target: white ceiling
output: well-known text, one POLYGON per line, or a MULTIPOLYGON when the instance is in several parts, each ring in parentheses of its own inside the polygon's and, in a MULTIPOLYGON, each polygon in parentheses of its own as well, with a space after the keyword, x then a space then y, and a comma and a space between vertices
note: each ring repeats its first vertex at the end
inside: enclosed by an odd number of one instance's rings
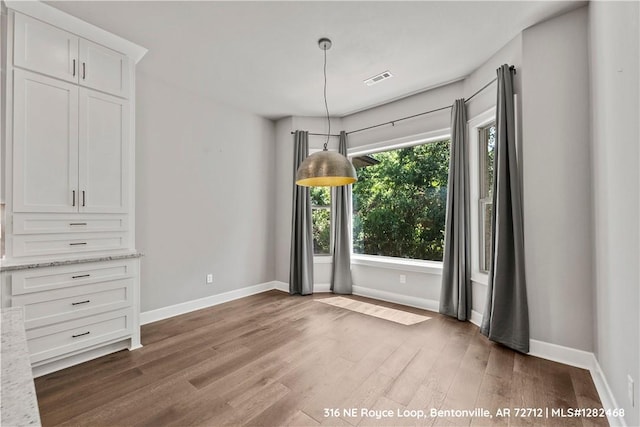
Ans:
POLYGON ((158 1, 126 2, 81 1, 77 2, 48 2, 53 6, 148 48, 149 52, 139 64, 139 71, 186 90, 199 92, 216 100, 270 118, 323 115, 322 82, 323 53, 316 44, 320 37, 327 36, 333 40, 333 48, 327 52, 328 99, 331 115, 341 116, 465 77, 525 28, 565 11, 581 6, 584 2, 562 1, 495 2, 477 1, 458 2, 454 1, 316 2, 162 2, 158 1), (363 80, 389 69, 395 77, 368 88, 363 80))

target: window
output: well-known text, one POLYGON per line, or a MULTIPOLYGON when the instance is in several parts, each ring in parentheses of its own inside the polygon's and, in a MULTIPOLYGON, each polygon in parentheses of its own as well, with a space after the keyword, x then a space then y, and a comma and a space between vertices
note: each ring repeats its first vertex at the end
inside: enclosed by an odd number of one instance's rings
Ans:
POLYGON ((479 264, 481 272, 488 272, 491 258, 491 246, 493 195, 494 158, 496 139, 496 131, 495 122, 484 127, 478 128, 479 156, 479 212, 480 252, 479 250, 480 258, 479 264))
POLYGON ((315 255, 329 255, 331 252, 331 215, 330 206, 331 200, 329 187, 310 187, 310 193, 312 209, 313 249, 315 255))
POLYGON ((449 161, 449 140, 445 140, 381 152, 353 159, 358 173, 358 180, 353 186, 353 253, 423 260, 441 261, 443 256, 447 189, 449 161))

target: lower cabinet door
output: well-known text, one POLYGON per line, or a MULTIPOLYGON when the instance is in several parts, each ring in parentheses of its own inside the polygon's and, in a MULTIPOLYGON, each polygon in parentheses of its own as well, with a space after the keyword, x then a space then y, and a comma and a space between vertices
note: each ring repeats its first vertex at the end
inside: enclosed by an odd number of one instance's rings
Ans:
POLYGON ((92 346, 119 339, 125 338, 132 334, 132 309, 125 309, 60 323, 40 328, 31 329, 26 331, 28 346, 32 365, 55 357, 87 349, 92 346))
MULTIPOLYGON (((76 288, 88 284, 118 280, 128 278, 133 278, 137 276, 137 261, 125 259, 111 261, 86 263, 51 267, 27 269, 14 272, 10 274, 11 286, 11 292, 15 299, 17 295, 33 293, 43 294, 44 292, 59 289, 76 288)), ((32 299, 19 300, 27 303, 32 299)), ((11 306, 21 305, 15 303, 11 306)))
POLYGON ((81 318, 103 312, 132 307, 132 291, 134 284, 134 278, 127 278, 59 289, 13 296, 11 302, 12 306, 22 306, 24 311, 25 329, 29 329, 46 326, 60 322, 81 318))

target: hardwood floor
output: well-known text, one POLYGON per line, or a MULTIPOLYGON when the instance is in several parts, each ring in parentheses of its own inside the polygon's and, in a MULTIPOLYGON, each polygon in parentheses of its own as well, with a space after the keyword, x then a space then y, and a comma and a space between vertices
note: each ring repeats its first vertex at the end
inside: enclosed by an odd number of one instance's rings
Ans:
POLYGON ((550 409, 601 408, 600 400, 588 371, 516 353, 489 341, 480 335, 476 326, 433 313, 358 297, 354 299, 430 316, 430 320, 407 326, 314 301, 331 295, 321 294, 313 297, 292 297, 276 290, 147 325, 142 328, 143 348, 132 352, 123 351, 36 379, 36 387, 43 426, 187 426, 196 425, 305 426, 328 425, 337 426, 412 425, 591 426, 608 425, 605 418, 575 418, 515 416, 516 408, 550 409), (439 416, 416 419, 409 411, 404 418, 395 411, 423 410, 429 415, 432 410, 471 410, 485 408, 493 418, 475 416, 465 413, 443 413, 439 416), (496 416, 498 409, 510 409, 511 416, 496 416), (336 410, 335 416, 325 416, 325 408, 336 410), (386 417, 383 411, 393 411, 393 417, 386 417), (355 413, 345 412, 356 407, 355 413))

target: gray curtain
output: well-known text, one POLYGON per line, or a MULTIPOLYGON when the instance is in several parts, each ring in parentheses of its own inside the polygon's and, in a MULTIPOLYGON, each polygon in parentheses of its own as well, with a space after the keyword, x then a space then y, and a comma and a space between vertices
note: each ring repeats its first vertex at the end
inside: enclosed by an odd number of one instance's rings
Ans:
MULTIPOLYGON (((333 257, 331 277, 331 292, 338 294, 352 294, 352 281, 350 259, 351 250, 350 245, 350 211, 349 206, 351 198, 351 185, 347 185, 332 188, 332 195, 333 243, 333 257)), ((339 153, 345 156, 347 155, 347 138, 345 130, 340 132, 339 153)))
POLYGON ((464 99, 459 99, 452 105, 450 159, 449 168, 443 264, 443 270, 439 312, 454 317, 462 321, 470 319, 471 313, 470 247, 469 212, 469 167, 466 129, 467 125, 465 104, 464 99))
POLYGON ((494 177, 492 223, 492 248, 493 254, 490 265, 486 305, 480 332, 492 340, 524 353, 529 352, 529 326, 527 296, 525 279, 523 214, 516 151, 516 143, 512 69, 504 64, 497 71, 498 91, 496 121, 497 136, 494 163, 494 177))
POLYGON ((312 214, 310 196, 308 187, 299 186, 295 184, 295 177, 298 167, 308 155, 308 131, 296 131, 294 135, 293 190, 292 226, 290 264, 289 291, 292 294, 308 295, 313 293, 313 257, 312 214))

